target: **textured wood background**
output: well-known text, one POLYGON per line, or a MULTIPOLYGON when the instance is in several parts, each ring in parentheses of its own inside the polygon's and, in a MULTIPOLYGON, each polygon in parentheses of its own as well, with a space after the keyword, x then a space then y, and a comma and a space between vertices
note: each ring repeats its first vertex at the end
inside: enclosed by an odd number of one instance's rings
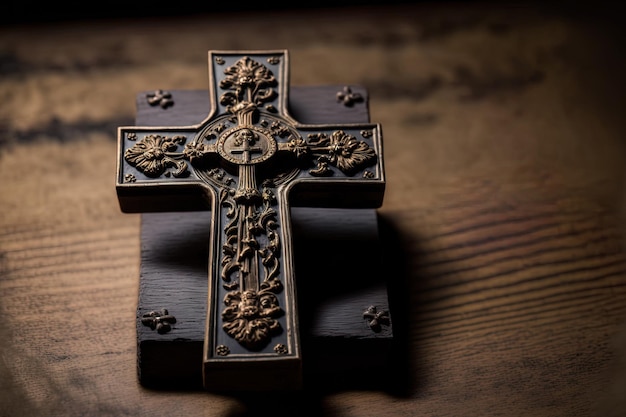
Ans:
POLYGON ((51 415, 241 416, 267 409, 287 415, 372 416, 392 415, 481 416, 622 416, 626 411, 626 258, 624 251, 624 153, 622 25, 615 10, 586 7, 505 6, 465 2, 243 14, 220 13, 185 16, 10 25, 0 27, 0 389, 0 416, 51 415), (397 243, 386 248, 393 260, 386 268, 388 276, 407 282, 408 385, 404 395, 382 392, 316 388, 285 400, 269 396, 238 398, 195 392, 155 392, 141 388, 136 380, 134 323, 139 273, 139 216, 120 213, 114 187, 116 126, 133 123, 136 92, 155 89, 206 89, 206 52, 210 49, 271 49, 290 48, 292 85, 361 84, 369 89, 372 120, 383 124, 388 185, 381 214, 397 243))

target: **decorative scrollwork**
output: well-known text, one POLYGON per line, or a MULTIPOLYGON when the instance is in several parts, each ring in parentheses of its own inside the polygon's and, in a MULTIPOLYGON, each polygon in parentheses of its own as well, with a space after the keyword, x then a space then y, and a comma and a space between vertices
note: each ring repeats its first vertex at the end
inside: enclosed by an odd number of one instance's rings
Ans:
POLYGON ((280 241, 279 234, 275 231, 278 227, 276 210, 272 206, 276 201, 274 193, 270 187, 271 181, 265 181, 260 197, 263 202, 262 206, 259 210, 254 206, 241 204, 236 201, 237 191, 231 188, 222 190, 220 194, 220 203, 227 208, 226 216, 230 219, 224 230, 226 239, 222 249, 223 257, 221 263, 222 267, 221 276, 227 289, 232 289, 238 286, 238 280, 232 278, 237 271, 240 275, 255 273, 245 268, 245 259, 260 255, 264 271, 264 281, 274 280, 277 276, 279 271, 278 255, 280 247, 280 241), (261 235, 265 238, 262 243, 261 235))

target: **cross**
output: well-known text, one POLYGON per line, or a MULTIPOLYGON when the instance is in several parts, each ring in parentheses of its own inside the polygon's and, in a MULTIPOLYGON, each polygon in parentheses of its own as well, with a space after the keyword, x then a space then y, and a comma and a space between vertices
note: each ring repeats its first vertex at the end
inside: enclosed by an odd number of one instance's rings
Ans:
MULTIPOLYGON (((298 388, 301 383, 301 350, 298 326, 290 216, 290 207, 297 205, 324 207, 378 207, 382 204, 385 182, 383 165, 381 127, 377 124, 304 125, 294 120, 288 113, 288 51, 209 51, 209 91, 211 107, 207 117, 199 124, 181 127, 151 127, 131 126, 118 128, 117 191, 121 209, 126 212, 211 210, 211 239, 209 243, 208 302, 203 360, 204 386, 211 390, 263 390, 279 388, 298 388)), ((319 289, 322 293, 327 283, 320 276, 319 289)))
POLYGON ((235 134, 233 142, 237 147, 232 147, 229 152, 234 155, 242 154, 243 156, 240 167, 245 165, 242 164, 247 164, 251 163, 251 154, 256 153, 264 154, 264 149, 260 147, 256 147, 250 146, 257 140, 258 136, 251 130, 246 128, 239 131, 235 134))

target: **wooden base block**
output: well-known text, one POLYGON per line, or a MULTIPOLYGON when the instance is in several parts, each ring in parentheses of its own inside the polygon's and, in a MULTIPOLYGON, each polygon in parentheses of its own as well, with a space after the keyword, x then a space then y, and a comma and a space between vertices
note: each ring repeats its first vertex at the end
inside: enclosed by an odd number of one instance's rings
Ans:
MULTIPOLYGON (((335 384, 352 386, 356 383, 370 386, 381 381, 388 371, 388 361, 393 337, 391 324, 382 319, 378 326, 371 327, 372 318, 364 317, 364 312, 373 306, 378 313, 390 312, 387 291, 381 268, 381 252, 376 211, 369 209, 328 209, 294 208, 292 212, 299 317, 303 351, 304 383, 316 385, 325 379, 335 384)), ((141 236, 141 272, 137 322, 139 379, 144 386, 155 388, 202 388, 202 351, 204 339, 207 302, 207 270, 210 212, 188 212, 184 213, 151 213, 142 215, 141 236), (145 314, 164 309, 177 320, 168 332, 162 334, 141 321, 145 314)))

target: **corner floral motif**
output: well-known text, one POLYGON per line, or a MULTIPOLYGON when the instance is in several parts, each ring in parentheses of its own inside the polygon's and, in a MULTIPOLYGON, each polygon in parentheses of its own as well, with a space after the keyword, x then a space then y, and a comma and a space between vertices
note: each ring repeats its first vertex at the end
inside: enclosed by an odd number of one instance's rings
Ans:
POLYGON ((275 353, 282 355, 289 353, 287 347, 283 344, 276 344, 273 349, 275 353))
POLYGON ((342 102, 345 106, 352 107, 355 103, 364 101, 361 94, 352 92, 351 88, 348 86, 344 86, 342 90, 336 94, 337 101, 342 102))
POLYGON ((216 348, 216 354, 219 356, 226 356, 230 354, 230 350, 228 346, 224 345, 218 345, 216 348))
POLYGON ((368 321, 368 325, 374 332, 378 333, 382 330, 382 326, 390 326, 390 319, 389 312, 385 310, 378 311, 377 306, 369 306, 363 314, 363 318, 368 321))
POLYGON ((159 89, 153 92, 146 95, 148 103, 152 106, 158 105, 162 108, 165 109, 169 107, 175 105, 171 93, 160 89, 159 89))
POLYGON ((153 330, 156 330, 159 334, 163 334, 171 331, 173 324, 176 323, 176 319, 174 316, 170 315, 167 309, 163 309, 159 311, 152 311, 148 313, 144 313, 141 319, 142 324, 149 327, 153 330))

